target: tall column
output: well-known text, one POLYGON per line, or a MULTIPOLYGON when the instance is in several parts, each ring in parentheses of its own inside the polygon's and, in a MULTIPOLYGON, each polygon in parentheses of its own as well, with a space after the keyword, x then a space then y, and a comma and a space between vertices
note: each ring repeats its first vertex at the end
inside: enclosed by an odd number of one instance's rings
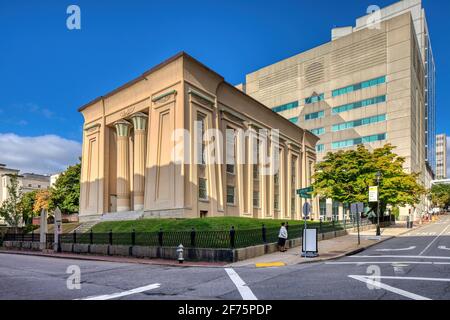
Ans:
POLYGON ((120 120, 115 123, 117 134, 117 212, 130 211, 130 193, 129 176, 130 172, 129 167, 129 134, 131 125, 128 121, 120 120))
POLYGON ((132 116, 132 120, 134 129, 134 157, 133 161, 134 165, 134 182, 133 186, 134 208, 135 211, 142 210, 144 209, 145 168, 145 160, 146 138, 146 125, 148 117, 145 113, 137 113, 132 116))

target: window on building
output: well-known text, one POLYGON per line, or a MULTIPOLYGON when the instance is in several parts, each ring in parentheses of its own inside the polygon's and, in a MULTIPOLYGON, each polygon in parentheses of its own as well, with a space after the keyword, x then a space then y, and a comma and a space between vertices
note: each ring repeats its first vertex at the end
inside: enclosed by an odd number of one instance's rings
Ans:
POLYGON ((319 206, 320 214, 321 216, 326 217, 326 199, 320 199, 319 202, 319 206))
POLYGON ((342 88, 337 89, 332 91, 332 96, 334 97, 346 94, 363 89, 371 87, 380 85, 386 82, 386 76, 383 76, 378 78, 366 81, 352 85, 342 88))
POLYGON ((279 195, 280 194, 275 194, 274 197, 274 209, 276 210, 280 210, 279 195))
POLYGON ((332 114, 337 114, 352 110, 357 109, 384 102, 386 102, 386 96, 384 95, 360 101, 340 106, 332 108, 332 114))
POLYGON ((316 135, 319 136, 325 134, 326 130, 325 132, 325 128, 318 128, 316 129, 312 129, 311 132, 316 135))
POLYGON ((333 218, 334 220, 338 220, 339 214, 339 208, 341 204, 339 202, 333 201, 332 208, 332 212, 333 218))
POLYGON ((324 95, 323 93, 321 94, 309 97, 305 99, 305 103, 306 105, 316 103, 324 100, 324 95))
POLYGON ((227 186, 227 204, 235 205, 235 187, 233 186, 227 186))
POLYGON ((311 120, 323 118, 325 115, 324 111, 320 111, 318 112, 312 113, 305 115, 305 119, 306 121, 311 120))
POLYGON ((278 113, 281 112, 298 108, 300 102, 296 101, 294 102, 293 102, 279 106, 272 108, 273 111, 278 113))
POLYGON ((332 126, 332 131, 335 132, 346 130, 357 127, 369 125, 381 122, 386 121, 387 117, 386 114, 381 114, 383 115, 379 115, 367 118, 361 119, 356 120, 338 124, 332 126))
POLYGON ((259 164, 260 152, 260 148, 259 141, 257 138, 254 145, 254 149, 255 161, 253 165, 253 179, 255 180, 259 180, 260 172, 259 164))
POLYGON ((294 118, 290 118, 289 121, 295 124, 298 124, 299 118, 300 117, 292 117, 294 118))
POLYGON ((206 119, 205 115, 199 113, 197 117, 197 125, 198 135, 197 139, 200 141, 197 141, 198 149, 197 159, 199 160, 198 164, 204 165, 206 164, 205 157, 206 144, 204 135, 205 133, 205 125, 206 119))
POLYGON ((199 199, 202 200, 208 200, 207 184, 207 180, 203 178, 199 178, 199 199))
POLYGON ((259 191, 253 191, 253 207, 256 208, 260 208, 260 195, 259 191))
POLYGON ((324 152, 325 148, 326 147, 322 144, 316 146, 316 151, 317 153, 321 153, 324 152))
POLYGON ((291 180, 293 188, 297 187, 296 186, 297 168, 297 157, 292 157, 291 168, 291 180))
POLYGON ((296 198, 294 193, 292 196, 291 194, 291 213, 294 214, 295 214, 296 210, 296 198))
POLYGON ((226 133, 226 142, 227 162, 226 169, 227 173, 231 174, 235 174, 235 146, 236 142, 235 131, 231 128, 227 128, 226 133))
POLYGON ((332 149, 339 149, 351 147, 356 145, 369 143, 386 140, 387 136, 386 133, 382 133, 384 134, 380 134, 359 138, 346 140, 342 141, 334 142, 332 144, 332 149))

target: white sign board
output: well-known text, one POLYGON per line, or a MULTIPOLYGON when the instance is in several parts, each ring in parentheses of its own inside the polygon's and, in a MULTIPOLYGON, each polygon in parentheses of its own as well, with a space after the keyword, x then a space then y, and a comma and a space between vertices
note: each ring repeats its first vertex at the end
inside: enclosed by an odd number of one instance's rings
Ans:
POLYGON ((302 247, 302 251, 305 252, 317 253, 318 252, 317 239, 317 229, 307 229, 303 231, 302 247))
POLYGON ((376 187, 369 187, 369 202, 378 202, 378 187, 374 186, 376 187))

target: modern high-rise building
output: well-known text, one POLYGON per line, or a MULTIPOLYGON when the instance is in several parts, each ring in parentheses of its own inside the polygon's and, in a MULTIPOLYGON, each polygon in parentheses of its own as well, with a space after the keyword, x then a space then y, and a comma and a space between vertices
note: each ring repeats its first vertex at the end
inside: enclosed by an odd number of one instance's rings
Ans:
MULTIPOLYGON (((405 0, 381 9, 371 6, 368 10, 369 14, 357 19, 355 26, 334 28, 331 33, 331 41, 320 46, 274 64, 247 75, 245 84, 239 85, 242 90, 291 121, 321 137, 317 147, 319 162, 326 153, 354 147, 359 144, 365 144, 370 150, 390 143, 398 148, 394 151, 406 159, 405 171, 421 173, 420 180, 424 185, 433 180, 435 168, 435 68, 425 13, 421 0, 405 0)), ((342 214, 342 205, 321 201, 321 211, 323 215, 342 214)), ((416 212, 426 210, 426 202, 422 201, 416 212)), ((408 215, 410 208, 402 208, 401 214, 408 215)))
POLYGON ((444 134, 440 134, 436 136, 436 179, 439 180, 447 179, 447 136, 444 134))

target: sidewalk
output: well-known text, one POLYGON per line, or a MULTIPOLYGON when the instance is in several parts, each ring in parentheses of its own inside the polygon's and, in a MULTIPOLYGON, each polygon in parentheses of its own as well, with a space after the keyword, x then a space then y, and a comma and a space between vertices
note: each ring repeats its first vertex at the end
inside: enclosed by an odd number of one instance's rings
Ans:
POLYGON ((292 265, 306 263, 318 262, 327 260, 336 259, 365 249, 377 244, 421 227, 416 225, 413 229, 407 229, 405 224, 401 224, 381 229, 381 240, 375 239, 376 229, 360 232, 361 245, 358 245, 357 231, 348 235, 318 242, 319 252, 320 257, 307 259, 300 256, 301 247, 293 248, 283 253, 278 252, 262 256, 251 259, 230 264, 227 266, 236 267, 243 267, 247 266, 266 267, 292 265))

